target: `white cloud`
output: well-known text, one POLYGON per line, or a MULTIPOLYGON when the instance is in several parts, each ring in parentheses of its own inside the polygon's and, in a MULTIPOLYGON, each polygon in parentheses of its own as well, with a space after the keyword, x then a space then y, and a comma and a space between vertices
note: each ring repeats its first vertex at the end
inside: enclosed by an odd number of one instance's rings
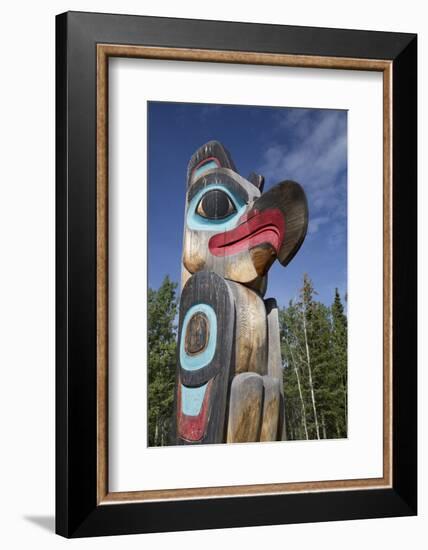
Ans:
POLYGON ((347 166, 347 120, 346 113, 342 111, 299 109, 290 109, 275 118, 278 128, 278 141, 270 145, 265 152, 263 162, 258 171, 266 176, 268 186, 289 178, 300 183, 307 193, 310 211, 310 219, 309 234, 315 234, 320 226, 332 222, 334 229, 334 237, 330 242, 336 246, 341 240, 340 233, 344 235, 346 228, 346 181, 341 177, 347 166))
POLYGON ((308 234, 314 234, 318 232, 319 228, 321 225, 326 223, 329 221, 329 217, 325 216, 321 216, 319 217, 311 218, 309 221, 308 230, 308 234))

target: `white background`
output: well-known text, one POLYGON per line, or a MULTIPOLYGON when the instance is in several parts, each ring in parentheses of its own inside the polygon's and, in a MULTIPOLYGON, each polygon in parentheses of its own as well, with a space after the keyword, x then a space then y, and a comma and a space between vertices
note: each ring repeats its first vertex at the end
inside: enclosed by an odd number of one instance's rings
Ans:
MULTIPOLYGON (((220 64, 146 60, 136 59, 114 59, 110 62, 109 163, 109 237, 110 308, 109 351, 109 486, 111 491, 123 491, 328 480, 382 477, 383 456, 382 409, 382 243, 383 123, 382 112, 383 86, 381 73, 373 72, 273 67, 250 67, 220 64), (147 404, 146 293, 146 241, 147 229, 146 206, 147 179, 146 158, 146 100, 219 103, 327 108, 348 110, 348 248, 349 340, 348 345, 349 415, 348 438, 340 440, 239 445, 214 445, 146 448, 147 404), (168 84, 171 80, 175 83, 172 91, 168 84), (200 85, 201 77, 204 83, 202 93, 200 85)), ((182 176, 177 174, 177 184, 182 183, 182 176)))
MULTIPOLYGON (((411 0, 405 3, 389 1, 345 3, 341 1, 321 3, 316 0, 289 4, 270 0, 253 4, 233 3, 228 0, 218 0, 214 3, 161 1, 130 2, 97 1, 81 2, 60 0, 56 2, 18 2, 2 5, 0 32, 2 44, 2 59, 0 117, 1 160, 0 165, 0 250, 1 254, 0 289, 0 362, 2 373, 0 388, 1 449, 0 460, 0 544, 5 548, 54 548, 71 545, 75 548, 140 548, 144 545, 153 549, 173 546, 177 549, 202 546, 206 549, 237 545, 251 549, 273 545, 281 547, 352 549, 383 547, 389 549, 426 548, 427 516, 427 487, 425 470, 420 468, 420 516, 412 518, 282 526, 69 541, 53 536, 54 483, 54 14, 70 9, 274 23, 414 32, 420 32, 419 83, 425 85, 428 24, 421 1, 411 0)), ((420 464, 426 463, 426 406, 423 401, 427 388, 423 366, 426 348, 423 341, 425 293, 420 289, 420 363, 419 392, 420 414, 420 464)), ((426 123, 426 109, 421 103, 419 112, 420 126, 420 214, 428 207, 422 183, 426 177, 423 152, 426 123)), ((426 277, 425 258, 421 256, 419 281, 426 277)), ((420 253, 427 245, 424 237, 419 240, 420 253)), ((427 227, 420 215, 421 231, 427 227)))

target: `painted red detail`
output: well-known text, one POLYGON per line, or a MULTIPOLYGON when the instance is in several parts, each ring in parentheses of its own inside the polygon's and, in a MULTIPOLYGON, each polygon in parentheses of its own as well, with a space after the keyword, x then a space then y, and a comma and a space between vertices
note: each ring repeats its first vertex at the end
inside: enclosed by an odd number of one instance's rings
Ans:
POLYGON ((200 412, 197 416, 193 416, 187 415, 182 412, 181 399, 181 383, 179 379, 178 383, 177 402, 177 421, 178 433, 181 438, 187 441, 192 442, 200 441, 206 434, 209 414, 209 405, 212 382, 212 379, 208 382, 203 401, 200 412))
POLYGON ((207 157, 197 164, 193 169, 192 173, 193 173, 199 168, 205 164, 211 161, 214 161, 220 169, 221 166, 220 161, 215 157, 207 157))
POLYGON ((211 253, 215 256, 226 256, 238 253, 244 250, 249 250, 260 244, 270 244, 275 250, 278 253, 284 238, 285 230, 285 221, 282 212, 277 208, 273 208, 260 211, 254 210, 242 216, 239 225, 228 231, 213 236, 209 241, 209 248, 211 253))

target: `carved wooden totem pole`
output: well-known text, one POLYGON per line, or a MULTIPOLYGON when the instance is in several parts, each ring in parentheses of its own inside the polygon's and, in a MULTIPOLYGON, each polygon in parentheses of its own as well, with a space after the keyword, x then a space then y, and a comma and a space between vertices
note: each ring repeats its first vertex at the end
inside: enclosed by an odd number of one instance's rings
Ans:
POLYGON ((176 442, 182 444, 264 441, 285 439, 285 427, 278 310, 275 299, 263 299, 267 285, 267 272, 277 258, 283 266, 287 265, 298 251, 306 235, 308 216, 306 196, 300 185, 286 180, 262 194, 264 177, 253 173, 246 179, 239 175, 229 153, 218 141, 211 141, 195 152, 188 165, 182 263, 182 290, 180 303, 176 392, 176 442))

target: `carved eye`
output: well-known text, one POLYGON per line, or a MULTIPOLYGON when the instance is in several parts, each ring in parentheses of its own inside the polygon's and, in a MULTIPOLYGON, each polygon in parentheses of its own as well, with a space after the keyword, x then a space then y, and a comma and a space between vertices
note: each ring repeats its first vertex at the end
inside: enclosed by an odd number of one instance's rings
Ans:
POLYGON ((201 199, 196 210, 197 214, 205 218, 216 220, 225 218, 236 212, 236 208, 235 206, 229 197, 225 192, 218 189, 208 191, 201 199))

